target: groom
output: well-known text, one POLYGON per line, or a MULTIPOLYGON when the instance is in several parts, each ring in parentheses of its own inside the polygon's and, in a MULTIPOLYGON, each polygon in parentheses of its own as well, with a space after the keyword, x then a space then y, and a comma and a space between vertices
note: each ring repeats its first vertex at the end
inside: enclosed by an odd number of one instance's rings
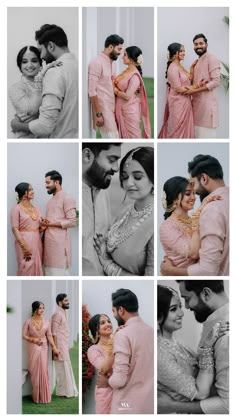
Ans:
POLYGON ((108 385, 113 389, 111 409, 111 414, 154 414, 154 334, 153 329, 142 320, 138 313, 139 306, 137 297, 133 292, 128 289, 120 289, 112 294, 112 312, 119 326, 123 326, 114 334, 113 343, 114 362, 112 374, 108 380, 105 376, 99 376, 97 386, 104 387, 108 385))
POLYGON ((121 156, 121 143, 82 143, 82 174, 83 182, 82 187, 83 191, 82 208, 83 217, 82 238, 82 274, 85 276, 93 276, 104 275, 103 268, 100 263, 96 252, 94 248, 94 235, 98 232, 104 235, 107 231, 111 223, 110 204, 109 195, 107 191, 110 185, 112 177, 119 169, 119 160, 121 156))
POLYGON ((24 123, 15 118, 12 122, 12 127, 14 131, 23 131, 27 133, 33 133, 36 138, 78 138, 78 66, 76 58, 69 50, 67 36, 63 29, 56 25, 45 24, 34 34, 41 57, 47 64, 54 62, 58 64, 48 69, 43 77, 42 104, 39 111, 39 117, 29 123, 24 123))
MULTIPOLYGON (((210 397, 201 401, 193 401, 189 402, 175 401, 165 393, 161 393, 158 397, 158 409, 160 414, 176 413, 197 414, 229 414, 229 339, 228 332, 217 339, 214 345, 215 374, 214 383, 211 390, 210 397)), ((199 346, 203 346, 209 332, 217 322, 228 322, 229 318, 229 309, 228 298, 224 290, 224 284, 223 280, 177 280, 182 298, 185 300, 185 308, 193 311, 197 322, 203 323, 202 333, 199 346)))
POLYGON ((212 201, 205 206, 200 214, 199 225, 200 240, 201 244, 199 254, 199 259, 196 263, 191 265, 187 268, 177 267, 173 266, 170 260, 166 256, 161 264, 161 271, 163 275, 168 276, 229 276, 229 189, 225 184, 223 178, 223 170, 219 161, 211 155, 196 155, 192 161, 188 163, 188 170, 192 178, 195 193, 199 195, 202 202, 207 197, 217 195, 221 196, 221 200, 212 201))
POLYGON ((115 75, 113 66, 113 62, 117 60, 122 50, 122 46, 124 42, 123 38, 116 34, 112 34, 106 38, 104 49, 99 55, 90 62, 88 70, 88 92, 92 106, 93 118, 93 129, 100 128, 100 132, 103 138, 119 138, 115 117, 115 97, 113 87, 113 79, 115 75))

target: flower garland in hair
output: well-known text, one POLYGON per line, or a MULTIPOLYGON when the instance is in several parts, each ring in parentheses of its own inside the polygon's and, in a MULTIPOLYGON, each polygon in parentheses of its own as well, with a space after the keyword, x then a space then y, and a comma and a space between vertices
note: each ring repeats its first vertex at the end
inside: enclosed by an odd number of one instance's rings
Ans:
POLYGON ((19 195, 17 191, 15 196, 17 203, 19 203, 20 202, 19 197, 19 195))
POLYGON ((167 192, 163 191, 162 200, 162 205, 165 210, 167 210, 167 198, 166 193, 167 192))
POLYGON ((143 65, 143 57, 141 53, 137 58, 137 64, 141 66, 143 65))
POLYGON ((171 52, 167 51, 167 55, 166 56, 168 61, 170 61, 170 53, 171 52))

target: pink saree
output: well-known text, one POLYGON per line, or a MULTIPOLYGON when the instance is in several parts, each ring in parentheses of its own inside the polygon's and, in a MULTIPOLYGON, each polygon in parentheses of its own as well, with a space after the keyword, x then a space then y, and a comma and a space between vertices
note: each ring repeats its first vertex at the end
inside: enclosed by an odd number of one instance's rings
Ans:
POLYGON ((11 209, 10 218, 12 227, 18 228, 23 240, 29 247, 32 253, 30 261, 25 261, 22 250, 18 242, 15 239, 15 248, 17 260, 18 267, 17 274, 19 276, 43 276, 42 263, 42 243, 40 234, 39 229, 39 223, 41 216, 41 210, 37 207, 38 218, 34 220, 23 210, 19 204, 17 204, 11 209))
POLYGON ((178 67, 175 63, 171 63, 168 69, 168 82, 166 103, 165 107, 163 124, 159 134, 157 138, 194 138, 193 117, 192 105, 191 100, 191 96, 186 96, 175 91, 177 87, 187 86, 191 86, 191 81, 187 74, 178 67))
POLYGON ((144 84, 139 72, 135 71, 129 73, 116 84, 119 90, 127 94, 130 99, 125 100, 117 96, 116 97, 115 114, 120 138, 142 138, 140 126, 140 118, 142 118, 144 134, 144 138, 151 138, 151 132, 149 112, 147 97, 144 84))
POLYGON ((50 324, 49 320, 44 319, 42 328, 38 330, 34 327, 31 317, 25 321, 23 328, 23 334, 28 336, 37 338, 41 338, 43 343, 41 346, 27 341, 28 364, 28 368, 31 382, 32 386, 32 398, 35 403, 47 404, 51 402, 51 396, 49 383, 48 368, 48 346, 47 337, 51 335, 51 331, 50 324))

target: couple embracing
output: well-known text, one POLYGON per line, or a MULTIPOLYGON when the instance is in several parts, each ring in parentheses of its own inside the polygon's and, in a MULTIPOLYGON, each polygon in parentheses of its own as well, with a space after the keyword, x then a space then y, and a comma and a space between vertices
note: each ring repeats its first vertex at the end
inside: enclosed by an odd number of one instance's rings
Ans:
POLYGON ((142 138, 142 134, 140 128, 140 120, 142 116, 144 138, 151 138, 151 133, 148 104, 144 83, 142 77, 142 67, 143 61, 142 52, 140 48, 136 46, 129 46, 124 50, 123 59, 123 63, 127 66, 125 70, 117 76, 115 74, 114 63, 118 58, 122 51, 124 39, 115 33, 106 38, 103 52, 102 52, 90 62, 88 72, 88 92, 92 106, 93 118, 93 127, 96 131, 98 127, 102 138, 142 138))

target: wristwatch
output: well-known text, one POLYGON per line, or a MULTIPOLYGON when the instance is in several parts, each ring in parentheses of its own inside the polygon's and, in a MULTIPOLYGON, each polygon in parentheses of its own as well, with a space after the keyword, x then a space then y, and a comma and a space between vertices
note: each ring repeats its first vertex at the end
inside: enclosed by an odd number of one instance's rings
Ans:
POLYGON ((102 112, 98 112, 97 114, 96 112, 96 117, 99 118, 103 116, 102 112))

